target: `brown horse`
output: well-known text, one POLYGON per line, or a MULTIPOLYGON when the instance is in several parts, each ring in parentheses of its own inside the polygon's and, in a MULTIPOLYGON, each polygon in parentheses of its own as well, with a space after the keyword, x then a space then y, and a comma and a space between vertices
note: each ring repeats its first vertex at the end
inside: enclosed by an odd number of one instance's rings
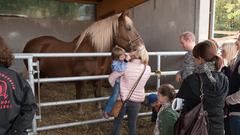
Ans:
MULTIPOLYGON (((83 52, 109 52, 116 45, 120 46, 129 51, 131 45, 134 44, 143 43, 141 38, 134 26, 132 20, 128 17, 128 12, 124 12, 121 14, 117 14, 102 20, 96 22, 86 29, 81 35, 77 37, 71 42, 67 43, 50 36, 44 36, 33 39, 28 42, 25 47, 23 53, 69 53, 74 52, 78 53, 83 52)), ((75 76, 98 75, 107 74, 110 68, 110 58, 98 57, 88 57, 86 58, 39 58, 41 78, 46 77, 52 77, 75 76)), ((76 90, 76 98, 79 99, 83 97, 86 93, 84 90, 84 85, 87 84, 83 81, 75 82, 76 90)), ((101 81, 94 81, 93 85, 95 90, 94 91, 94 95, 97 97, 101 96, 101 81)))

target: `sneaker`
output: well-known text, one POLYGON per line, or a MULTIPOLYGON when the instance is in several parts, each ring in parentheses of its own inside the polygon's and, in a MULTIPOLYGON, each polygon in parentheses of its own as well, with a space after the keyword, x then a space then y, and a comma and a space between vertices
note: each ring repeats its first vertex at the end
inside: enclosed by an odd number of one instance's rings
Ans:
POLYGON ((107 119, 109 118, 109 114, 107 112, 103 112, 103 116, 106 120, 107 119))

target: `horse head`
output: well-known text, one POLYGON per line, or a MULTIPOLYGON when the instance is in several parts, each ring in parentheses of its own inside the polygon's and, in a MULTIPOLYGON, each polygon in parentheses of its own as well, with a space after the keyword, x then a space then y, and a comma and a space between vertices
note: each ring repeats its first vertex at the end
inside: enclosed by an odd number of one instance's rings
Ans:
POLYGON ((111 50, 115 45, 117 45, 127 50, 127 51, 130 50, 130 46, 134 44, 138 44, 140 43, 144 44, 142 39, 138 32, 134 26, 132 20, 130 19, 128 11, 124 11, 123 13, 114 15, 102 20, 96 22, 87 28, 81 35, 78 40, 76 45, 75 52, 81 51, 81 47, 84 43, 84 39, 88 37, 91 41, 90 46, 94 47, 97 52, 107 52, 111 50))
POLYGON ((131 46, 136 44, 140 44, 140 43, 144 45, 144 43, 141 37, 135 27, 133 23, 133 22, 129 16, 129 12, 127 11, 125 11, 119 16, 118 21, 118 25, 117 32, 114 38, 114 44, 119 46, 123 48, 128 51, 129 51, 131 46))

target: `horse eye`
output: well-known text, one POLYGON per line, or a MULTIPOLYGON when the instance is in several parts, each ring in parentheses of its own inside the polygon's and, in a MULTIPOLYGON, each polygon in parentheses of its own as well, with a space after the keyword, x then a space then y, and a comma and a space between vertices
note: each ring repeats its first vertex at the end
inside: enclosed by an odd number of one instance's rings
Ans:
POLYGON ((125 28, 129 31, 131 31, 131 27, 129 26, 128 26, 125 28))

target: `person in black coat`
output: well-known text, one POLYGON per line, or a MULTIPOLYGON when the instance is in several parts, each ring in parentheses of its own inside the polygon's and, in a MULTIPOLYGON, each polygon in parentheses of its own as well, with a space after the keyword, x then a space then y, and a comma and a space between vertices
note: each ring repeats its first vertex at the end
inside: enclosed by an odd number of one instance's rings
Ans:
POLYGON ((195 73, 186 78, 183 82, 177 95, 178 98, 184 99, 184 104, 182 112, 188 112, 193 108, 200 103, 200 89, 198 75, 200 75, 202 79, 203 83, 203 95, 204 93, 203 101, 204 111, 205 109, 208 113, 209 127, 208 131, 209 135, 224 135, 224 112, 223 107, 224 109, 225 98, 228 92, 228 78, 222 73, 217 71, 221 69, 222 62, 221 58, 217 56, 217 49, 215 45, 211 42, 207 40, 196 45, 193 50, 193 56, 195 57, 195 61, 197 65, 196 70, 195 68, 195 73))
MULTIPOLYGON (((238 51, 238 47, 233 43, 235 42, 224 42, 222 45, 221 55, 223 59, 224 63, 223 61, 223 66, 221 70, 228 78, 229 80, 232 74, 234 69, 233 69, 236 59, 237 61, 238 51)), ((225 124, 224 122, 225 130, 225 135, 231 135, 230 130, 231 132, 230 128, 229 119, 230 121, 229 116, 229 107, 226 103, 225 105, 225 120, 224 118, 225 124)), ((231 85, 231 82, 233 81, 229 81, 229 85, 231 85)), ((229 86, 229 92, 231 91, 229 86)), ((226 100, 227 102, 227 97, 226 100)))
MULTIPOLYGON (((229 124, 230 134, 231 135, 240 135, 240 98, 240 53, 238 53, 238 55, 234 62, 234 63, 231 69, 232 69, 231 76, 230 74, 229 81, 229 91, 228 95, 226 99, 226 103, 228 104, 229 114, 229 118, 228 116, 229 121, 226 124, 226 125, 229 124)), ((235 43, 236 46, 239 52, 240 49, 240 35, 239 35, 237 40, 235 43)))
POLYGON ((12 65, 13 56, 11 52, 1 37, 0 38, 0 135, 27 135, 27 129, 31 128, 33 118, 37 109, 37 105, 36 105, 34 96, 32 90, 27 81, 16 72, 8 68, 12 65))

